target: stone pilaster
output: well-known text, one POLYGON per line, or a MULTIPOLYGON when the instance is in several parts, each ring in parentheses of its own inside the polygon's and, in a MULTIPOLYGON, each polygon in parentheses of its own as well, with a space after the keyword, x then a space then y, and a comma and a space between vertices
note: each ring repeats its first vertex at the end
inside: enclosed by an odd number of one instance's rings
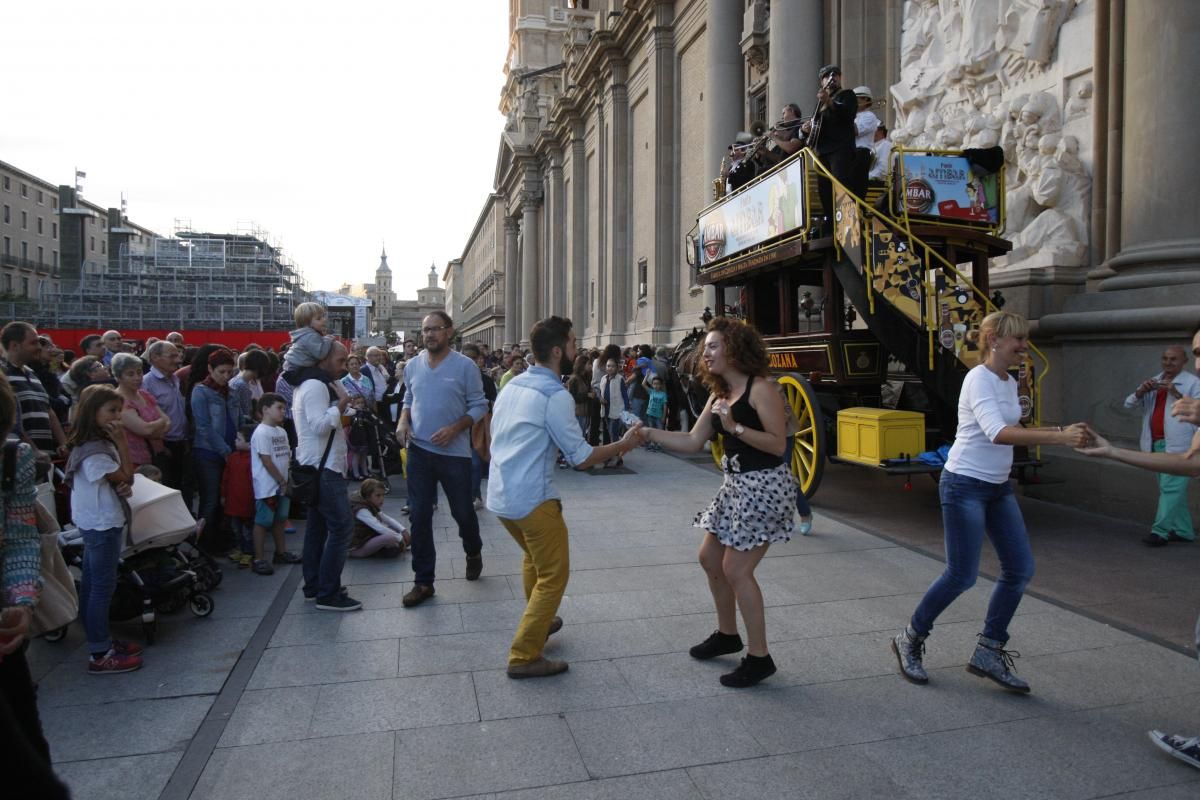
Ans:
POLYGON ((627 87, 627 63, 614 52, 607 65, 609 70, 603 100, 607 122, 603 138, 605 142, 607 173, 605 177, 606 195, 602 208, 608 227, 601 239, 608 269, 608 324, 600 330, 619 336, 627 331, 631 318, 632 283, 631 275, 635 268, 630 256, 631 227, 630 222, 630 120, 627 87))
POLYGON ((678 110, 676 94, 674 3, 660 1, 654 7, 655 19, 651 31, 651 82, 655 105, 654 160, 654 216, 656 233, 653 258, 648 268, 648 301, 652 306, 652 326, 651 336, 656 343, 668 341, 677 305, 679 281, 679 237, 667 234, 677 230, 678 206, 676 174, 680 162, 675 145, 678 110))
POLYGON ((515 218, 505 217, 504 222, 505 242, 504 265, 504 345, 509 346, 519 343, 520 337, 519 331, 520 315, 519 288, 520 284, 519 275, 519 246, 518 242, 519 224, 515 218))
POLYGON ((566 315, 568 311, 566 284, 568 271, 565 261, 567 231, 566 227, 563 161, 561 151, 555 146, 549 154, 548 183, 548 194, 546 212, 549 242, 547 261, 544 268, 546 279, 548 305, 546 309, 546 315, 566 315))
POLYGON ((587 218, 588 198, 585 126, 582 117, 572 115, 569 121, 571 133, 571 169, 572 215, 569 223, 571 227, 571 248, 569 262, 569 278, 568 291, 570 313, 578 336, 582 336, 588 325, 587 308, 587 218))

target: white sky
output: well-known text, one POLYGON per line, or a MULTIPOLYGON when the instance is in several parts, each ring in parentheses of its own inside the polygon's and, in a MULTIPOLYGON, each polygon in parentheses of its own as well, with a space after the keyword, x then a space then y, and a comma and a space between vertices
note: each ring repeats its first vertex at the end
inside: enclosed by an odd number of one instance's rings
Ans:
POLYGON ((63 0, 6 4, 1 13, 0 159, 56 184, 71 184, 75 166, 87 172, 83 194, 102 207, 116 207, 125 191, 131 220, 170 236, 176 218, 190 219, 196 230, 232 231, 239 221, 252 221, 272 234, 304 272, 311 288, 336 289, 342 282, 373 282, 382 240, 386 241, 395 289, 401 298, 414 297, 435 260, 440 277, 447 261, 459 256, 490 189, 503 119, 497 108, 507 46, 507 3, 499 0, 453 2, 262 0, 128 0, 118 4, 63 0))

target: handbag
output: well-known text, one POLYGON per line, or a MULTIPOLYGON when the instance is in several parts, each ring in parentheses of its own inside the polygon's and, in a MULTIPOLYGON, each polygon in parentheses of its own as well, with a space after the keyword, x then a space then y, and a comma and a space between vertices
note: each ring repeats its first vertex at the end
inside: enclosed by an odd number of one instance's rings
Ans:
POLYGON ((481 460, 486 463, 490 462, 490 444, 491 440, 490 425, 492 415, 489 411, 483 418, 473 424, 471 430, 471 446, 481 460))
POLYGON ((319 481, 321 472, 324 468, 329 456, 332 447, 332 443, 337 431, 333 430, 330 434, 323 454, 318 466, 314 467, 309 465, 293 464, 289 470, 290 494, 293 503, 297 502, 306 505, 315 504, 319 498, 319 481))
MULTIPOLYGON (((42 586, 34 611, 29 636, 37 636, 65 627, 75 620, 78 614, 78 598, 73 576, 69 571, 58 546, 57 535, 60 529, 57 520, 41 503, 35 501, 35 517, 40 536, 40 573, 42 586)), ((5 443, 3 455, 3 478, 0 482, 0 489, 6 494, 11 494, 14 488, 18 442, 5 443)))

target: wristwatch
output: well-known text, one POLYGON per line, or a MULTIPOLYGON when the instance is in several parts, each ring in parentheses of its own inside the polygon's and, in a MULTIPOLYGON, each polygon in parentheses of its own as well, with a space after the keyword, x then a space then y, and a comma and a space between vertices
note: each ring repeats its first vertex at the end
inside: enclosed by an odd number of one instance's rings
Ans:
POLYGON ((734 427, 733 431, 736 436, 740 436, 744 433, 746 429, 741 423, 737 423, 734 427))

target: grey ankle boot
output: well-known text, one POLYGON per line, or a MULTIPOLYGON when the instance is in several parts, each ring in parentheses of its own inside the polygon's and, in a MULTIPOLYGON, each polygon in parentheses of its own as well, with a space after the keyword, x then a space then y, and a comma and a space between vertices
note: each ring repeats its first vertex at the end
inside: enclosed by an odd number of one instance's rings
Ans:
POLYGON ((897 659, 901 673, 909 681, 918 684, 928 684, 928 676, 923 664, 923 659, 926 637, 916 634, 910 627, 906 627, 904 631, 895 636, 891 643, 891 648, 897 659))
POLYGON ((1016 692, 1027 693, 1031 692, 1030 685, 1015 675, 1014 658, 1021 657, 1018 651, 1004 650, 1004 643, 981 635, 978 639, 978 644, 967 666, 967 671, 977 676, 989 678, 1003 687, 1016 692))

